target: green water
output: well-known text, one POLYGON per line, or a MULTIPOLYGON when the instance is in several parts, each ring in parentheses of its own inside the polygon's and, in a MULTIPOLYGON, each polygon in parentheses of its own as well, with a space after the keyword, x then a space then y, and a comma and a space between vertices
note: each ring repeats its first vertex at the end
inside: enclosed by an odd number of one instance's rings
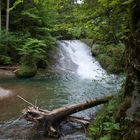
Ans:
MULTIPOLYGON (((46 140, 48 136, 44 136, 42 130, 33 129, 32 125, 28 123, 22 119, 19 120, 21 110, 28 106, 28 104, 19 99, 17 95, 21 96, 34 104, 36 102, 39 107, 50 110, 70 104, 74 103, 78 103, 86 100, 90 100, 93 98, 106 95, 115 94, 119 90, 122 80, 122 78, 115 76, 104 79, 99 81, 95 80, 82 79, 76 75, 67 73, 63 73, 61 74, 51 74, 43 78, 37 78, 20 80, 15 78, 5 79, 0 79, 0 87, 4 89, 10 90, 12 92, 10 96, 0 100, 0 139, 6 139, 10 138, 14 140, 17 139, 23 139, 27 140, 29 139, 46 140)), ((94 108, 78 113, 79 116, 91 117, 89 116, 97 109, 94 108)), ((70 136, 76 137, 78 135, 83 135, 82 138, 85 135, 80 132, 75 135, 75 133, 71 131, 70 136)), ((50 140, 52 138, 48 138, 50 140)))

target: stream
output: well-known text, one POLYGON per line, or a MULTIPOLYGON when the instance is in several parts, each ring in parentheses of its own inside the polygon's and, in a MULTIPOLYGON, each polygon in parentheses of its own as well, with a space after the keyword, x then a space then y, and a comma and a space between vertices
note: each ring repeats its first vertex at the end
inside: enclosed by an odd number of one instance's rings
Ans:
MULTIPOLYGON (((53 67, 54 71, 42 78, 19 79, 15 78, 1 78, 0 81, 0 140, 34 140, 55 140, 52 138, 48 138, 42 129, 37 127, 21 118, 20 119, 21 110, 28 106, 28 104, 19 99, 17 95, 21 96, 32 103, 35 104, 44 109, 52 110, 52 109, 75 103, 79 103, 96 97, 114 94, 120 89, 122 82, 123 78, 115 75, 108 75, 105 70, 101 68, 100 64, 92 57, 91 52, 89 47, 80 41, 76 40, 71 41, 62 41, 58 42, 58 52, 55 57, 56 63, 53 67)), ((64 137, 60 139, 69 140, 86 140, 86 135, 85 130, 81 129, 80 125, 70 124, 66 124, 62 129, 64 137)), ((93 113, 99 108, 96 107, 74 114, 79 116, 83 116, 87 118, 91 118, 93 113)))

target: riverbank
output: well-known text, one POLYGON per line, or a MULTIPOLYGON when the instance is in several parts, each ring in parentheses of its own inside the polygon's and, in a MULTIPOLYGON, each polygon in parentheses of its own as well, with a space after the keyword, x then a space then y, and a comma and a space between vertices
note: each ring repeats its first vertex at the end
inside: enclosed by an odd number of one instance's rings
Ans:
MULTIPOLYGON (((4 69, 0 68, 0 79, 5 78, 11 78, 15 77, 15 73, 14 72, 12 69, 4 69)), ((8 68, 8 67, 7 66, 7 68, 8 68)))

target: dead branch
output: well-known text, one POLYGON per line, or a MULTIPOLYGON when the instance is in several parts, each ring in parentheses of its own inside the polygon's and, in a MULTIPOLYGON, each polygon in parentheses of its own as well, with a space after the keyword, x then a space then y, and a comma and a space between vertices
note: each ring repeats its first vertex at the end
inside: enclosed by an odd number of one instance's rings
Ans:
MULTIPOLYGON (((53 111, 44 110, 37 107, 30 103, 31 107, 26 108, 22 111, 23 115, 23 116, 27 121, 31 121, 36 123, 38 124, 42 124, 42 126, 44 126, 47 133, 52 136, 59 136, 59 130, 57 130, 58 127, 62 121, 68 120, 74 122, 80 123, 85 125, 89 124, 89 120, 83 118, 71 116, 70 115, 83 110, 108 102, 112 97, 113 96, 108 96, 106 97, 102 97, 81 103, 71 105, 52 110, 53 111)), ((24 99, 25 102, 26 101, 29 105, 29 102, 24 99)), ((22 99, 23 101, 23 98, 21 98, 22 99)))

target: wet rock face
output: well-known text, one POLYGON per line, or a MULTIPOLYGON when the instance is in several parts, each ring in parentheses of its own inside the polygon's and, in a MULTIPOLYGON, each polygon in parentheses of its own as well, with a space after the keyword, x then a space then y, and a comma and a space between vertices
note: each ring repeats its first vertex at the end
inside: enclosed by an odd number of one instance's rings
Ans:
POLYGON ((12 92, 10 90, 4 89, 0 87, 0 100, 4 98, 8 97, 12 95, 12 92))

